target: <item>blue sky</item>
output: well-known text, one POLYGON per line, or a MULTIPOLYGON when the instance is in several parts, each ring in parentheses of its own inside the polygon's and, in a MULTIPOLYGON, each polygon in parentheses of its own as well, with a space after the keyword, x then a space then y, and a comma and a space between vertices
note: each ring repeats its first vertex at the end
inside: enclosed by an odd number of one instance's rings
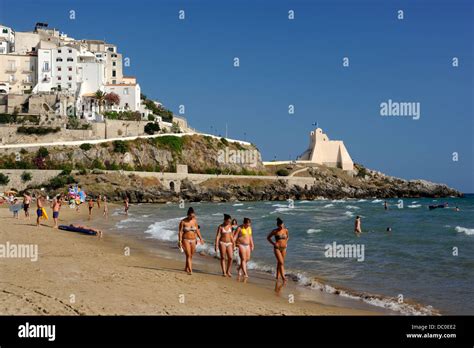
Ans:
POLYGON ((317 121, 330 138, 343 140, 354 161, 388 174, 405 178, 422 178, 447 184, 466 192, 474 192, 473 97, 473 2, 468 0, 422 1, 337 0, 237 1, 200 0, 186 1, 50 1, 0 0, 0 22, 19 31, 31 30, 37 21, 43 21, 75 38, 104 39, 118 46, 120 52, 131 60, 131 66, 123 69, 125 74, 136 76, 145 94, 162 102, 176 113, 180 104, 185 105, 189 123, 199 130, 224 135, 227 123, 229 137, 250 140, 259 147, 265 160, 294 158, 306 149, 312 124, 317 121), (380 117, 380 103, 389 100, 422 103, 420 120, 403 117, 380 117), (342 57, 350 57, 350 68, 342 67, 342 57), (459 57, 459 67, 452 68, 452 57, 459 57), (178 12, 185 9, 186 20, 178 20, 178 12), (398 9, 404 10, 404 21, 397 20, 398 9), (295 115, 288 114, 288 104, 295 105, 295 115), (233 67, 234 56, 240 58, 240 68, 233 67), (288 20, 289 9, 295 10, 295 20, 288 20), (459 152, 459 162, 452 161, 452 152, 459 152), (76 11, 76 20, 69 19, 69 10, 76 11))

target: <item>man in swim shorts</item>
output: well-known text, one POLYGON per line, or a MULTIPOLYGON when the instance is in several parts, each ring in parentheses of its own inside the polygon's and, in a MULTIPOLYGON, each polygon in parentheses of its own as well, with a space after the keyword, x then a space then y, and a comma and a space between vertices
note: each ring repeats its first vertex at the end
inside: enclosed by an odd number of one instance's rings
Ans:
POLYGON ((43 215, 42 208, 43 210, 43 202, 44 198, 40 195, 39 195, 36 200, 37 209, 36 212, 37 216, 36 225, 38 228, 40 225, 40 219, 43 215))
POLYGON ((54 224, 53 228, 58 228, 58 224, 59 212, 61 207, 61 203, 62 201, 60 196, 59 195, 54 198, 52 203, 53 215, 54 224))
POLYGON ((28 219, 29 219, 30 216, 29 211, 29 207, 31 203, 32 198, 31 197, 29 194, 30 193, 25 193, 23 199, 23 209, 25 214, 25 218, 28 219))

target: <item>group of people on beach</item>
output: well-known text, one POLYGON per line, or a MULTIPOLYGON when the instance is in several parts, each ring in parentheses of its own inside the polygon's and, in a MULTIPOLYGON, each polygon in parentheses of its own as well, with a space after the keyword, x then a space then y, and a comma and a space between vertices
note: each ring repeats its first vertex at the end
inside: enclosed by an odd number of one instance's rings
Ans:
MULTIPOLYGON (((252 223, 251 219, 246 217, 243 219, 243 223, 239 225, 236 219, 227 214, 224 214, 223 222, 217 227, 214 248, 215 252, 220 254, 220 263, 223 277, 232 277, 231 271, 233 262, 234 250, 238 250, 239 257, 240 261, 238 267, 238 279, 242 278, 248 278, 248 270, 247 266, 255 246, 253 238, 252 223)), ((185 272, 191 275, 193 270, 192 265, 192 258, 198 244, 205 244, 200 229, 194 209, 190 207, 187 212, 187 216, 180 221, 178 231, 178 246, 186 255, 185 272)), ((274 253, 277 261, 276 276, 277 281, 281 278, 284 283, 287 280, 285 276, 284 265, 289 237, 289 233, 282 219, 277 218, 277 227, 267 235, 267 239, 273 247, 274 253)))

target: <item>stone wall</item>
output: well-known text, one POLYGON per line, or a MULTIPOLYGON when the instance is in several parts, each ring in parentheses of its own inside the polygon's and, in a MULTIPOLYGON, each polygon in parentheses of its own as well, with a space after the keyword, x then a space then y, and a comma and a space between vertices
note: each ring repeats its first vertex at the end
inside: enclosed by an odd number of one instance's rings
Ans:
POLYGON ((17 133, 17 130, 20 125, 0 125, 0 144, 4 145, 9 144, 38 143, 43 143, 67 141, 86 140, 97 140, 106 138, 117 138, 144 135, 144 127, 148 121, 133 121, 107 120, 106 123, 91 123, 91 130, 75 130, 62 128, 59 132, 39 136, 37 135, 29 135, 17 133))
POLYGON ((3 186, 0 185, 0 194, 8 190, 13 189, 20 191, 25 189, 29 185, 40 185, 48 181, 52 178, 58 176, 61 170, 34 170, 12 169, 1 169, 0 172, 8 176, 10 181, 7 185, 3 186), (25 183, 21 181, 21 174, 26 171, 31 174, 32 180, 25 183))

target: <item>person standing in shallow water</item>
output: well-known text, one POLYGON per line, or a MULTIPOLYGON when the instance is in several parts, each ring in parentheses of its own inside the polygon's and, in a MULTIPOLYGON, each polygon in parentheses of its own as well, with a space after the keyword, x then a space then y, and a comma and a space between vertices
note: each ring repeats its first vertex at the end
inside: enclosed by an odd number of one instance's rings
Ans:
POLYGON ((287 280, 285 276, 284 264, 286 255, 287 245, 289 238, 289 233, 284 224, 283 220, 277 217, 277 228, 271 231, 267 237, 267 240, 273 245, 274 249, 274 253, 277 260, 276 277, 277 282, 281 278, 285 283, 287 280), (271 240, 274 236, 275 241, 271 240))
POLYGON ((362 232, 361 229, 361 221, 360 216, 357 216, 354 223, 354 230, 355 234, 359 236, 362 232))
POLYGON ((251 257, 251 253, 254 249, 254 245, 252 233, 251 220, 250 218, 244 218, 242 225, 238 227, 234 234, 234 239, 239 250, 240 264, 238 268, 238 278, 243 274, 244 278, 248 278, 247 264, 251 257))
POLYGON ((215 253, 220 252, 220 262, 223 276, 228 277, 232 276, 231 272, 231 268, 233 259, 233 255, 234 243, 232 226, 231 221, 231 216, 227 214, 224 214, 224 220, 222 224, 218 226, 216 233, 215 246, 215 253), (226 255, 227 257, 227 265, 226 262, 226 255))
POLYGON ((196 215, 193 208, 191 206, 187 212, 187 216, 180 221, 178 235, 178 246, 183 249, 186 256, 185 272, 187 272, 190 276, 192 273, 192 258, 195 251, 199 239, 200 243, 203 244, 205 243, 201 235, 199 226, 197 222, 196 215))

